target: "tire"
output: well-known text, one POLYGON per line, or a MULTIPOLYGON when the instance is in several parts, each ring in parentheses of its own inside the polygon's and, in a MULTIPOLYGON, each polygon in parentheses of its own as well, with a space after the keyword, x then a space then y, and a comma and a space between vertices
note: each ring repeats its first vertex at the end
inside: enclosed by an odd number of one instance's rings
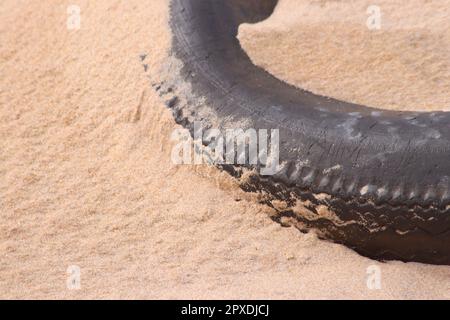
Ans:
POLYGON ((256 22, 267 18, 274 10, 277 0, 172 0, 170 24, 173 32, 172 56, 165 65, 167 77, 157 88, 171 109, 177 122, 193 132, 193 121, 201 121, 205 126, 221 128, 236 127, 262 129, 278 128, 280 133, 280 155, 281 169, 275 176, 245 175, 252 166, 221 165, 221 167, 242 181, 243 190, 264 193, 263 201, 277 209, 273 219, 285 225, 293 225, 303 230, 316 229, 321 237, 347 245, 363 255, 382 260, 392 259, 450 265, 450 196, 449 187, 450 161, 450 114, 443 112, 423 113, 383 111, 315 95, 288 85, 255 66, 241 48, 236 36, 239 25, 244 22, 256 22), (300 202, 302 207, 301 213, 294 207, 300 202), (328 208, 327 214, 323 214, 323 207, 328 208))

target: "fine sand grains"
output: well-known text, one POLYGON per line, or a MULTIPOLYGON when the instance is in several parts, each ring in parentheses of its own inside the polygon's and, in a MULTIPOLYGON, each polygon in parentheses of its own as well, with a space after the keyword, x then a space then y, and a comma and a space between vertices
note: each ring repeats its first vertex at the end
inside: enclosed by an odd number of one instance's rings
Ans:
POLYGON ((273 16, 260 24, 240 26, 239 37, 243 48, 247 51, 254 63, 264 68, 277 77, 285 81, 318 94, 356 103, 384 109, 429 111, 436 110, 450 110, 450 0, 380 0, 375 2, 370 0, 281 0, 273 16), (380 15, 379 29, 374 28, 377 24, 371 23, 380 15))
POLYGON ((268 219, 269 209, 256 204, 254 196, 241 192, 232 179, 215 169, 202 166, 175 166, 170 160, 172 144, 169 137, 176 127, 171 116, 150 85, 158 80, 160 67, 170 44, 170 34, 167 24, 168 4, 166 0, 113 0, 77 1, 81 9, 81 29, 70 31, 66 27, 68 1, 32 1, 2 0, 0 7, 0 298, 7 298, 294 298, 449 298, 450 271, 448 267, 396 262, 380 263, 360 256, 345 247, 318 240, 313 234, 303 234, 292 228, 284 228, 268 219), (81 290, 68 290, 68 266, 79 266, 81 273, 81 290), (379 266, 382 288, 377 291, 373 276, 379 266))

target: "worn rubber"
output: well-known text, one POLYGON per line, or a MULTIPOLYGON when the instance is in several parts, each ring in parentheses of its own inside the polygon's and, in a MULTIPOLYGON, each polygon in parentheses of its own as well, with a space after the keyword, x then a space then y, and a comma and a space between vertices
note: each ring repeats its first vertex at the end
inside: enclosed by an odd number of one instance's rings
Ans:
MULTIPOLYGON (((344 244, 367 256, 379 259, 393 259, 450 265, 450 194, 449 189, 450 159, 450 114, 442 112, 424 113, 383 111, 319 96, 293 87, 279 80, 252 64, 236 38, 238 27, 243 22, 256 22, 267 18, 273 11, 278 0, 171 0, 171 26, 173 33, 172 60, 165 66, 168 76, 157 88, 173 111, 176 121, 192 131, 192 123, 197 120, 210 127, 231 128, 280 129, 281 155, 282 170, 274 176, 264 177, 256 174, 245 180, 242 187, 246 190, 261 192, 268 195, 265 199, 271 206, 277 199, 287 204, 282 208, 274 206, 278 211, 273 219, 284 224, 295 225, 301 230, 318 229, 322 237, 344 244), (298 198, 311 213, 305 216, 293 209, 298 198), (325 205, 333 215, 322 215, 319 209, 325 205)), ((246 169, 238 166, 222 166, 238 179, 246 169)))

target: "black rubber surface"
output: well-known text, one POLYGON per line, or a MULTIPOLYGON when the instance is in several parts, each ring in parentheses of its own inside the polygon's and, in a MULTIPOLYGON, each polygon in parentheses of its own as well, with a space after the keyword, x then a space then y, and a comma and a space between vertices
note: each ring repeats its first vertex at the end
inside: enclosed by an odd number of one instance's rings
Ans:
MULTIPOLYGON (((242 186, 248 191, 268 191, 268 204, 274 199, 285 200, 289 207, 279 211, 274 220, 288 222, 303 230, 313 228, 321 230, 322 236, 348 246, 365 255, 380 259, 394 259, 442 264, 450 264, 450 158, 450 114, 442 112, 422 113, 383 111, 319 96, 300 90, 280 81, 261 69, 253 65, 236 38, 238 27, 242 22, 256 22, 267 18, 273 11, 277 0, 171 0, 171 25, 173 32, 173 56, 183 62, 180 70, 175 62, 168 65, 171 76, 158 88, 173 110, 177 122, 191 129, 193 121, 202 121, 205 126, 265 129, 280 129, 280 160, 283 169, 275 176, 266 177, 255 175, 242 186), (307 206, 316 217, 312 220, 288 208, 294 204, 296 198, 307 202, 307 206), (317 209, 321 204, 328 207, 337 215, 333 219, 320 215, 317 209), (313 196, 326 193, 332 197, 313 196)), ((243 172, 241 167, 223 166, 226 170, 238 177, 243 172)))

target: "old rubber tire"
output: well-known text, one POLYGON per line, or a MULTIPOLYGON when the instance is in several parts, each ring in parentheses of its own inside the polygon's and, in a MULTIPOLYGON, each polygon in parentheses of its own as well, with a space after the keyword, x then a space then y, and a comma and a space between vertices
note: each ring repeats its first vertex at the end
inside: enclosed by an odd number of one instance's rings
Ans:
MULTIPOLYGON (((450 196, 449 192, 450 154, 450 114, 442 112, 422 113, 383 111, 315 95, 295 88, 279 80, 252 64, 236 38, 238 27, 242 22, 256 22, 266 18, 273 12, 277 0, 171 0, 171 26, 173 33, 172 57, 165 66, 167 77, 158 88, 172 109, 177 122, 190 129, 194 121, 201 121, 206 125, 222 128, 234 127, 264 129, 278 128, 280 132, 282 170, 274 176, 266 177, 254 175, 243 184, 245 190, 267 192, 274 199, 286 201, 287 206, 278 210, 275 220, 296 225, 302 230, 319 229, 323 237, 342 243, 371 258, 450 264, 450 196), (298 214, 292 207, 298 198, 314 216, 298 214), (329 208, 333 215, 320 215, 321 206, 329 208)), ((223 167, 239 178, 243 168, 231 166, 223 167)))

